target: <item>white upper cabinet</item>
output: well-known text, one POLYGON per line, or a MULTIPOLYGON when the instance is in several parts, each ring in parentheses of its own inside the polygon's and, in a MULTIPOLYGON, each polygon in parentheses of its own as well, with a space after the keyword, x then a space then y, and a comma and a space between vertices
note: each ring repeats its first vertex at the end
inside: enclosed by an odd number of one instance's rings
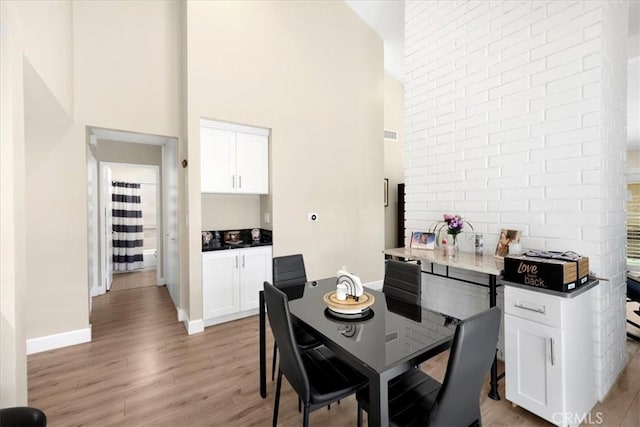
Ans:
POLYGON ((210 193, 230 193, 235 192, 234 185, 236 170, 235 164, 236 160, 236 140, 235 132, 203 127, 200 128, 201 149, 201 192, 210 193))
POLYGON ((201 150, 201 193, 268 194, 268 130, 264 129, 201 120, 200 132, 201 150))
POLYGON ((238 181, 236 188, 238 193, 255 194, 268 194, 268 141, 267 136, 248 134, 236 132, 236 172, 238 181))

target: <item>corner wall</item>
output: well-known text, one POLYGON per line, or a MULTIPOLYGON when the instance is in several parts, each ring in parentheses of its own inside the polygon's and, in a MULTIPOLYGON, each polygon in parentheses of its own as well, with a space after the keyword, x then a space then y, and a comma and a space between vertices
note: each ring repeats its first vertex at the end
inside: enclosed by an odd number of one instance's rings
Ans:
POLYGON ((0 407, 27 405, 26 321, 25 314, 26 277, 25 232, 24 221, 25 205, 24 134, 22 53, 18 41, 7 26, 5 5, 0 2, 0 7, 2 19, 0 31, 0 124, 0 193, 1 197, 0 210, 0 297, 0 336, 2 340, 0 347, 0 407))
MULTIPOLYGON (((69 116, 73 114, 72 78, 72 9, 70 1, 37 2, 2 1, 0 5, 0 38, 1 42, 0 79, 0 115, 1 129, 0 168, 2 191, 0 233, 2 237, 0 263, 0 313, 1 317, 0 334, 2 341, 0 350, 0 407, 22 405, 27 405, 26 339, 29 335, 28 318, 34 309, 33 301, 28 300, 27 293, 33 290, 26 267, 31 260, 27 245, 29 224, 27 205, 27 183, 26 134, 35 135, 49 127, 59 138, 67 124, 69 116), (45 125, 31 119, 51 108, 61 113, 45 125), (47 94, 43 100, 38 97, 43 93, 47 94), (39 86, 35 91, 32 82, 39 86)), ((76 306, 72 304, 71 310, 82 313, 82 306, 75 310, 76 306)), ((79 325, 87 325, 87 315, 79 325)), ((84 294, 87 293, 85 276, 84 294)), ((85 216, 80 223, 87 223, 85 216)))
MULTIPOLYGON (((405 83, 406 151, 406 231, 425 230, 445 213, 458 213, 471 222, 477 232, 485 234, 485 251, 493 252, 501 227, 523 230, 523 247, 550 250, 572 250, 590 256, 590 269, 611 281, 601 283, 593 321, 599 399, 605 395, 624 364, 624 298, 622 290, 625 266, 624 185, 625 138, 619 131, 625 124, 626 3, 587 1, 557 1, 465 2, 409 1, 406 7, 405 45, 407 78, 405 83)), ((461 250, 472 251, 472 239, 462 239, 461 250)))

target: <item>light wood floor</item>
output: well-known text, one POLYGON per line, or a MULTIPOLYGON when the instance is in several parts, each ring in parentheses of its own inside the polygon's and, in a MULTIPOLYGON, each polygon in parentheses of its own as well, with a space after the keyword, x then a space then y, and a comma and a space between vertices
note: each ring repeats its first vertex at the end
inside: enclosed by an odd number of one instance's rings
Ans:
POLYGON ((156 286, 157 284, 157 278, 156 269, 148 269, 144 270, 114 274, 112 285, 109 292, 141 288, 141 287, 156 286))
MULTIPOLYGON (((50 426, 192 426, 265 426, 271 423, 275 383, 269 381, 267 399, 260 399, 258 392, 258 316, 207 328, 204 333, 187 336, 183 324, 176 322, 176 313, 165 287, 154 286, 108 293, 94 298, 92 318, 92 342, 28 356, 29 404, 45 411, 50 426)), ((593 410, 602 412, 603 426, 640 426, 640 352, 636 348, 633 358, 604 402, 593 410)), ((507 400, 491 401, 483 391, 481 403, 484 426, 545 426, 550 425, 520 408, 513 408, 507 400)), ((355 426, 356 408, 354 397, 350 397, 329 411, 324 408, 310 414, 311 426, 355 426)), ((279 426, 300 426, 302 417, 297 411, 297 398, 285 380, 281 402, 279 426)), ((442 380, 447 359, 445 353, 423 364, 423 369, 442 380)), ((268 361, 272 351, 272 337, 268 332, 268 361)), ((504 381, 500 393, 504 398, 504 381)))

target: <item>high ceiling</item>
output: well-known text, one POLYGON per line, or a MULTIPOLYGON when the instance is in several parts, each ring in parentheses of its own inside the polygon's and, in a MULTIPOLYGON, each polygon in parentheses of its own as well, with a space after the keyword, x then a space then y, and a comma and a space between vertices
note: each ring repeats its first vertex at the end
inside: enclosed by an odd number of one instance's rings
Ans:
MULTIPOLYGON (((404 83, 404 0, 345 0, 348 5, 369 25, 380 35, 384 42, 384 61, 385 69, 399 81, 404 83)), ((640 102, 640 0, 630 0, 629 5, 629 54, 627 107, 630 118, 627 131, 628 149, 633 150, 640 150, 640 102)))
POLYGON ((348 5, 370 26, 380 35, 384 42, 384 63, 385 69, 399 81, 404 83, 404 1, 398 0, 345 0, 348 5))

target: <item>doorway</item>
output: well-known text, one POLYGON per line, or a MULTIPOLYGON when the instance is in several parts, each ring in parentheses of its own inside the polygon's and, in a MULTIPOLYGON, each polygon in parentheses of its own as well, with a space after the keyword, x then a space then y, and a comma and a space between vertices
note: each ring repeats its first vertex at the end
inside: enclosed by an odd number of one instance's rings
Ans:
POLYGON ((160 166, 128 163, 100 162, 101 176, 106 177, 101 182, 102 204, 99 211, 104 212, 102 233, 105 261, 113 273, 111 280, 107 281, 107 291, 117 291, 164 284, 158 259, 160 243, 161 219, 160 166))
MULTIPOLYGON (((177 206, 178 194, 178 166, 176 138, 92 127, 88 127, 88 160, 89 218, 88 244, 90 253, 89 280, 90 298, 105 293, 109 290, 127 289, 151 285, 166 285, 175 306, 179 308, 178 275, 178 210, 177 206), (122 261, 117 255, 114 259, 114 232, 121 231, 112 224, 112 182, 138 182, 143 223, 140 234, 143 255, 136 271, 115 272, 113 260, 122 261)), ((119 236, 116 240, 117 247, 123 242, 119 236)))

